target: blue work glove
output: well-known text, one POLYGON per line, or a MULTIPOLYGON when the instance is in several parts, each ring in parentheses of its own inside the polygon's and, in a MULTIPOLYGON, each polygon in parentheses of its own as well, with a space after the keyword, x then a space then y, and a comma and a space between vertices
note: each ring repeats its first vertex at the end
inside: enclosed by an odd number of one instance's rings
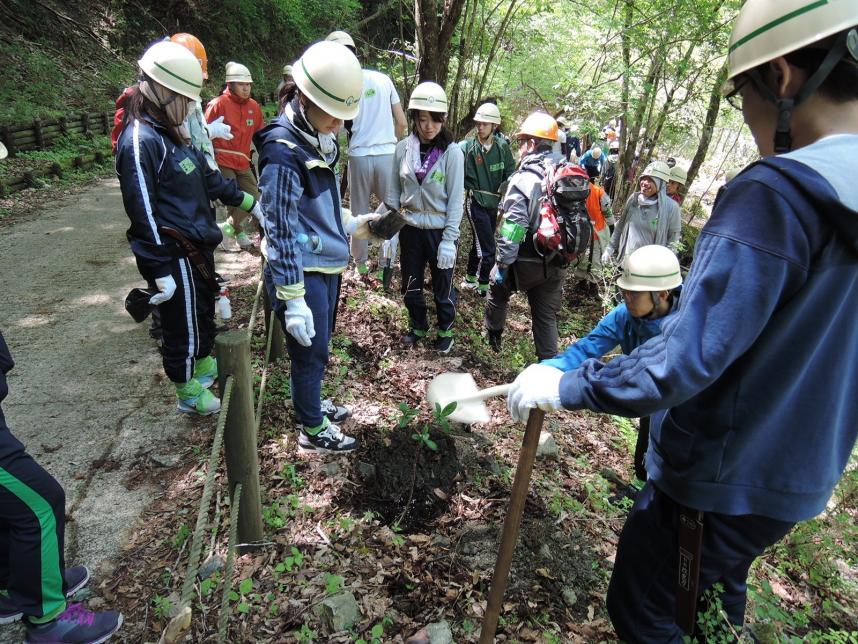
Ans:
POLYGON ((490 274, 490 282, 494 284, 502 285, 504 282, 506 276, 507 268, 496 265, 491 269, 490 274))

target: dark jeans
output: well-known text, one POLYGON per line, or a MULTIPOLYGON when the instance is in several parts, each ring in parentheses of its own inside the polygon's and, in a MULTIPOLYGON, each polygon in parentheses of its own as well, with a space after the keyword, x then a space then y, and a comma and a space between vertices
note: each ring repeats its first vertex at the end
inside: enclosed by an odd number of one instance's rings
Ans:
MULTIPOLYGON (((607 608, 618 637, 627 643, 682 642, 683 631, 674 623, 678 569, 678 503, 658 490, 650 480, 637 496, 620 536, 614 567, 607 594, 607 608)), ((741 627, 744 619, 747 574, 752 563, 769 546, 777 542, 790 531, 794 524, 756 515, 731 516, 707 512, 704 516, 703 541, 701 555, 700 594, 717 583, 723 584, 724 590, 720 597, 724 610, 734 626, 741 627)))
POLYGON ((483 207, 472 198, 470 202, 469 220, 472 228, 473 238, 467 264, 467 275, 478 276, 479 284, 488 284, 490 272, 495 262, 496 247, 494 237, 497 218, 496 211, 491 211, 483 207))
POLYGON ((487 329, 493 331, 502 331, 505 325, 509 299, 513 290, 525 291, 530 306, 532 321, 532 330, 536 353, 539 361, 555 357, 558 352, 558 341, 557 318, 562 302, 562 287, 565 275, 565 270, 556 266, 544 266, 542 262, 532 262, 518 261, 508 269, 506 278, 502 284, 494 283, 490 285, 485 311, 485 324, 487 329))
POLYGON ((215 298, 217 294, 200 275, 189 259, 183 256, 173 261, 172 275, 177 285, 176 291, 172 298, 158 306, 161 319, 163 364, 166 375, 175 383, 185 383, 193 377, 196 359, 203 358, 211 354, 216 334, 215 317, 215 298))
POLYGON ((323 415, 320 407, 322 382, 329 357, 329 344, 334 329, 341 276, 312 272, 304 272, 305 301, 313 314, 315 333, 310 347, 305 347, 298 343, 285 329, 285 302, 276 298, 274 285, 267 265, 264 274, 266 288, 273 307, 283 327, 287 343, 287 349, 291 362, 291 394, 297 420, 306 427, 311 428, 318 427, 323 421, 323 415))
POLYGON ((53 617, 65 608, 64 585, 62 574, 64 567, 64 542, 65 496, 62 486, 26 452, 23 446, 4 426, 0 418, 0 585, 8 590, 11 603, 19 608, 26 616, 34 618, 53 617))
POLYGON ((427 305, 423 293, 423 288, 425 269, 428 263, 430 271, 437 318, 438 331, 451 331, 455 318, 456 292, 453 287, 453 268, 441 270, 437 266, 437 252, 444 230, 419 229, 407 224, 400 232, 400 244, 401 248, 400 263, 402 275, 402 291, 412 330, 428 331, 427 305))

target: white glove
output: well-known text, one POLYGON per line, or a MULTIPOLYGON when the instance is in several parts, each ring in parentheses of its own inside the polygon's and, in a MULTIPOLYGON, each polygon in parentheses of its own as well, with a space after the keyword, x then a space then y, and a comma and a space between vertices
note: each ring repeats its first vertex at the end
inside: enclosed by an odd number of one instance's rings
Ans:
POLYGON ((437 253, 437 267, 442 270, 454 268, 456 256, 456 249, 455 242, 447 240, 442 240, 439 245, 437 253))
POLYGON ((601 257, 601 264, 606 265, 613 263, 613 254, 610 248, 607 248, 603 253, 601 257))
POLYGON ((303 346, 307 347, 311 346, 311 340, 315 335, 315 331, 312 311, 307 305, 303 297, 286 300, 285 324, 287 332, 291 335, 303 346))
POLYGON ((348 219, 344 219, 344 231, 354 239, 369 239, 375 237, 369 227, 369 223, 382 218, 381 214, 370 213, 356 216, 351 215, 348 219))
POLYGON ((206 125, 211 139, 220 138, 228 141, 234 138, 231 132, 231 126, 223 122, 225 118, 222 116, 206 125))
POLYGON ((250 211, 250 214, 254 216, 258 222, 261 229, 264 230, 264 214, 259 201, 255 201, 254 205, 250 211))
POLYGON ((562 409, 560 398, 560 381, 564 372, 556 368, 539 364, 535 364, 528 367, 517 376, 508 395, 507 402, 508 410, 513 421, 526 422, 531 408, 538 408, 547 412, 556 411, 562 409))
POLYGON ((176 291, 176 284, 174 278, 170 275, 160 278, 156 278, 155 283, 159 291, 159 292, 150 298, 149 303, 153 305, 158 305, 171 299, 176 291))

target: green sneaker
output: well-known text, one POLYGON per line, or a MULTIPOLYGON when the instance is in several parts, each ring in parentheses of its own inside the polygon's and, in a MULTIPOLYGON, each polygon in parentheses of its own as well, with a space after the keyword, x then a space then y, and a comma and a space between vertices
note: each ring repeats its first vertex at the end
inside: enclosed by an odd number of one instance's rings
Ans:
POLYGON ((234 227, 226 221, 223 223, 217 224, 222 233, 223 238, 220 245, 225 252, 239 252, 241 249, 236 240, 234 227))
POLYGON ((210 415, 219 412, 221 404, 219 399, 207 389, 204 389, 200 383, 196 378, 193 378, 186 383, 181 384, 175 383, 178 402, 177 408, 180 412, 187 413, 194 413, 204 416, 210 415))
POLYGON ((212 356, 206 356, 205 358, 199 359, 196 362, 193 378, 199 381, 200 385, 205 389, 209 389, 218 377, 217 360, 212 356))

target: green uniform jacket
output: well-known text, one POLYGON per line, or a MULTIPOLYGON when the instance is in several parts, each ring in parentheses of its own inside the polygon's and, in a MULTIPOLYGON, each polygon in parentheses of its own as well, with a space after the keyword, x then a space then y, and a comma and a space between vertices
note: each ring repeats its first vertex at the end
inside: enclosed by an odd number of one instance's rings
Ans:
POLYGON ((494 136, 493 144, 489 151, 485 152, 476 135, 460 143, 465 156, 465 175, 464 186, 466 191, 471 191, 476 202, 483 207, 491 211, 497 209, 501 196, 498 191, 502 183, 511 176, 515 169, 515 163, 509 145, 499 137, 494 136))

